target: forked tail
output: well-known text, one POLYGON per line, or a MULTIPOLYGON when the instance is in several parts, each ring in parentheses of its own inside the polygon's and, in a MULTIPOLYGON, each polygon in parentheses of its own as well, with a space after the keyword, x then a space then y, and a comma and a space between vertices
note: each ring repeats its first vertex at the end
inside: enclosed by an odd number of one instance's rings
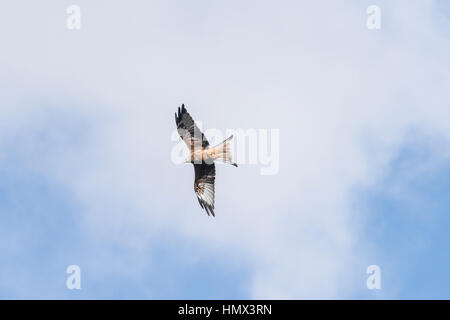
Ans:
POLYGON ((216 155, 215 159, 221 161, 225 163, 230 164, 236 167, 238 166, 237 164, 233 162, 232 157, 230 142, 233 137, 233 135, 230 136, 230 137, 226 139, 221 143, 214 147, 215 151, 216 151, 216 155))

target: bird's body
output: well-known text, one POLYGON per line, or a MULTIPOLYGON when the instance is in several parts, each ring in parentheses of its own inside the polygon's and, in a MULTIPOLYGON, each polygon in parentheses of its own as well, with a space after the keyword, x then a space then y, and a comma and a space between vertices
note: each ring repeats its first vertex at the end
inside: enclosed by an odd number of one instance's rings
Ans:
MULTIPOLYGON (((214 147, 207 147, 203 149, 199 148, 198 150, 194 150, 190 152, 189 161, 191 163, 210 163, 217 160, 221 160, 223 159, 224 151, 223 149, 222 144, 214 147)), ((237 165, 233 163, 232 165, 238 166, 237 165)))
POLYGON ((214 161, 216 156, 216 154, 215 149, 211 148, 207 148, 207 149, 198 150, 194 150, 194 151, 190 153, 190 162, 193 163, 210 162, 211 160, 214 161))
POLYGON ((215 166, 214 161, 221 161, 238 167, 232 160, 229 143, 233 136, 231 136, 217 146, 210 147, 208 141, 196 125, 183 104, 181 108, 178 108, 178 113, 174 113, 178 132, 183 140, 189 148, 190 154, 186 161, 193 164, 195 171, 194 190, 197 196, 200 206, 206 210, 207 214, 215 216, 214 209, 215 185, 215 166))

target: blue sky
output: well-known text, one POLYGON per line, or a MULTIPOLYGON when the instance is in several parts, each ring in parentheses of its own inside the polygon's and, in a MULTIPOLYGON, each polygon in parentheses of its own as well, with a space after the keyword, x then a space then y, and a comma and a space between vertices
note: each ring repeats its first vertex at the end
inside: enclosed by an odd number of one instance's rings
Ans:
POLYGON ((395 262, 395 272, 385 274, 386 280, 385 290, 394 289, 395 293, 391 298, 398 297, 408 299, 447 299, 449 295, 449 278, 447 272, 450 261, 446 253, 449 236, 447 231, 450 223, 450 218, 448 214, 449 200, 450 166, 446 163, 436 163, 430 155, 432 150, 420 140, 409 141, 399 150, 397 155, 392 162, 386 175, 375 189, 366 190, 361 198, 370 214, 370 219, 367 225, 369 239, 383 248, 381 254, 385 260, 395 262))
POLYGON ((448 249, 450 161, 449 91, 450 8, 445 1, 361 1, 333 2, 264 1, 192 2, 170 1, 94 2, 80 0, 82 29, 70 31, 66 28, 67 8, 72 1, 3 1, 0 10, 0 35, 4 43, 0 58, 0 104, 0 298, 112 299, 287 298, 358 298, 363 299, 450 298, 448 249), (260 176, 260 165, 217 166, 216 219, 209 219, 199 206, 192 190, 193 172, 191 166, 172 163, 174 112, 182 102, 205 129, 259 128, 280 130, 280 170, 276 175, 260 176), (375 3, 382 9, 382 29, 374 32, 366 28, 366 8, 375 3), (373 264, 381 266, 382 290, 366 289, 366 267, 373 264), (66 267, 73 264, 81 267, 81 290, 66 289, 66 267))

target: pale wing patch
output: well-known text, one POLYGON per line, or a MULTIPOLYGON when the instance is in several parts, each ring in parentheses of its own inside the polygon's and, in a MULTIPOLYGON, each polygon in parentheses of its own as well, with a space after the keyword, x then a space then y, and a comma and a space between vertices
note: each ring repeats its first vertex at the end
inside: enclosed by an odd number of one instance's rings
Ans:
POLYGON ((211 215, 215 216, 214 209, 215 185, 215 168, 214 164, 194 164, 195 172, 194 190, 196 194, 201 207, 205 209, 208 215, 213 214, 211 215))

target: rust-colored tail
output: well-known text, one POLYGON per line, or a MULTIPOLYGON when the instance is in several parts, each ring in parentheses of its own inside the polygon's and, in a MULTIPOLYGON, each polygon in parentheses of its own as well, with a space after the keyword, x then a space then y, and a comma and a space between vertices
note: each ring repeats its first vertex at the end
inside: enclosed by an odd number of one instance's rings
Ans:
POLYGON ((230 136, 230 137, 226 139, 221 143, 214 147, 216 151, 216 160, 219 160, 225 163, 231 164, 232 165, 236 167, 238 166, 237 164, 233 162, 232 157, 230 145, 230 142, 233 137, 233 135, 230 136))

